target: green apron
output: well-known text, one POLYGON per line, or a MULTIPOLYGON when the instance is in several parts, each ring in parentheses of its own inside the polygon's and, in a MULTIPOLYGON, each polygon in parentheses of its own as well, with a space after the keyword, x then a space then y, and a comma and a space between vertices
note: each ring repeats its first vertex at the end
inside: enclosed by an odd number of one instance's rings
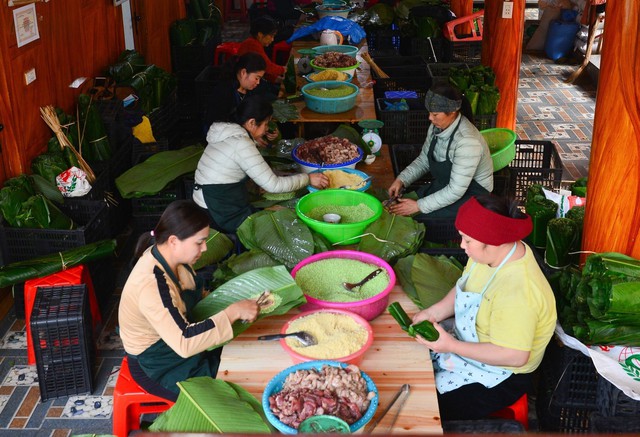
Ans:
POLYGON ((214 222, 214 227, 219 230, 229 233, 234 233, 242 222, 250 215, 257 211, 250 203, 249 194, 246 186, 247 176, 239 182, 227 184, 204 184, 206 185, 195 184, 194 189, 202 189, 203 197, 210 215, 214 222))
MULTIPOLYGON (((419 199, 434 193, 444 188, 449 184, 451 177, 452 163, 449 157, 449 152, 456 132, 463 117, 461 117, 449 138, 445 156, 445 161, 441 162, 435 161, 434 152, 438 137, 434 134, 428 153, 428 159, 430 171, 434 179, 434 181, 417 189, 416 193, 419 199)), ((428 218, 455 218, 460 206, 473 196, 490 193, 473 178, 466 192, 460 199, 453 203, 440 209, 427 214, 421 213, 413 217, 418 220, 428 218)))
MULTIPOLYGON (((147 376, 172 392, 179 393, 179 389, 176 383, 197 376, 208 376, 215 378, 217 374, 220 362, 220 355, 222 351, 222 346, 211 351, 206 351, 188 358, 181 357, 161 339, 140 354, 135 357, 147 376)), ((196 279, 196 290, 181 290, 181 294, 186 305, 188 313, 200 298, 202 290, 202 281, 197 278, 191 268, 187 266, 196 279)), ((158 250, 154 245, 151 252, 165 270, 170 279, 180 288, 180 283, 158 250)))

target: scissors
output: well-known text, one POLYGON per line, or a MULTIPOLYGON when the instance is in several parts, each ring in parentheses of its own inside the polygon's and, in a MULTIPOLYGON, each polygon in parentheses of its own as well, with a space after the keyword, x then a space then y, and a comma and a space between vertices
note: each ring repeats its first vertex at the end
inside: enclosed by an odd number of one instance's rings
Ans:
POLYGON ((382 202, 384 208, 386 209, 395 203, 401 198, 405 191, 405 187, 402 187, 398 192, 398 194, 382 202))

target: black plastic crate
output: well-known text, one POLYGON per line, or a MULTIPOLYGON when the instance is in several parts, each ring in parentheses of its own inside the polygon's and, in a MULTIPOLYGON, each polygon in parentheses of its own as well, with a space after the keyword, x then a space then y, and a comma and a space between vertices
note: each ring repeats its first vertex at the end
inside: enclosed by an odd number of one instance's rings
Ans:
POLYGON ((389 27, 385 28, 379 28, 365 27, 367 44, 369 51, 375 50, 390 49, 399 50, 401 42, 400 41, 400 30, 389 27))
POLYGON ((195 80, 196 105, 201 114, 204 112, 209 102, 213 96, 213 91, 223 75, 223 70, 221 66, 207 66, 199 73, 195 80))
POLYGON ((171 139, 175 134, 176 129, 179 116, 178 111, 177 94, 176 90, 168 95, 162 105, 152 110, 148 116, 152 129, 153 134, 156 139, 166 138, 167 139, 171 139))
POLYGON ((425 74, 424 76, 406 77, 401 77, 379 78, 374 81, 374 98, 385 98, 385 91, 413 91, 424 94, 428 91, 431 86, 431 79, 425 74))
POLYGON ((433 256, 437 256, 442 255, 448 258, 452 257, 456 259, 462 266, 466 265, 469 258, 463 249, 459 247, 451 247, 435 248, 421 247, 419 250, 420 253, 424 253, 433 256))
POLYGON ((115 125, 120 119, 124 108, 122 100, 113 98, 115 99, 101 100, 95 100, 94 103, 100 115, 110 140, 111 141, 112 137, 111 133, 113 130, 115 125))
POLYGON ((640 417, 631 417, 625 416, 607 417, 597 413, 591 413, 589 420, 589 433, 606 434, 636 434, 640 433, 640 417))
POLYGON ((401 40, 400 53, 406 56, 420 56, 429 62, 444 62, 448 61, 450 56, 448 42, 442 37, 432 38, 403 37, 401 40))
POLYGON ((384 125, 380 130, 380 135, 383 141, 388 144, 403 143, 421 143, 425 140, 430 123, 429 118, 429 111, 426 110, 424 104, 424 98, 393 99, 381 98, 376 98, 376 113, 378 120, 382 121, 384 125), (401 100, 405 100, 410 110, 386 110, 386 102, 393 103, 399 102, 401 100))
POLYGON ((468 70, 469 66, 465 63, 452 63, 439 62, 435 63, 427 63, 427 70, 434 83, 438 80, 448 81, 448 79, 451 69, 455 68, 458 69, 468 70))
POLYGON ((215 49, 222 39, 217 35, 208 40, 204 45, 178 46, 172 45, 171 50, 172 68, 174 73, 185 72, 200 72, 205 66, 213 64, 215 49))
POLYGON ((473 121, 474 126, 480 131, 488 129, 495 128, 497 121, 497 114, 491 114, 489 115, 477 115, 473 116, 474 120, 473 121))
POLYGON ((427 61, 421 56, 401 56, 394 56, 378 57, 372 59, 386 74, 386 68, 415 67, 426 67, 427 61))
POLYGON ((418 215, 415 220, 425 225, 425 230, 424 241, 441 244, 456 245, 461 241, 461 237, 455 225, 455 218, 422 218, 418 215))
POLYGON ((616 417, 620 416, 629 417, 640 417, 640 401, 631 398, 625 394, 620 389, 604 378, 599 378, 597 388, 597 412, 604 417, 616 417))
POLYGON ((146 232, 154 229, 157 224, 160 217, 168 205, 174 201, 184 199, 184 187, 181 179, 175 181, 156 195, 131 199, 133 224, 136 232, 146 232))
POLYGON ((536 410, 541 431, 572 433, 586 433, 589 429, 589 416, 597 407, 596 399, 598 378, 598 374, 591 359, 580 352, 558 344, 553 338, 546 350, 545 354, 539 369, 539 383, 536 401, 536 410))
POLYGON ((390 77, 388 78, 381 78, 372 68, 371 73, 373 78, 376 82, 380 80, 385 80, 391 78, 411 77, 415 77, 419 78, 427 76, 426 64, 422 65, 394 66, 385 67, 381 69, 390 77))
POLYGON ((446 40, 446 49, 447 53, 446 57, 448 62, 454 62, 465 63, 471 66, 481 64, 482 41, 452 41, 446 40))
POLYGON ((30 322, 42 401, 57 397, 89 393, 93 391, 93 360, 95 353, 92 332, 92 324, 88 301, 86 284, 38 288, 30 322))
POLYGON ((512 188, 511 192, 514 193, 514 197, 522 202, 526 201, 526 196, 527 188, 533 184, 539 184, 551 190, 558 190, 561 184, 563 169, 562 163, 559 155, 555 148, 554 144, 550 141, 516 140, 515 144, 516 150, 516 154, 514 159, 509 166, 512 172, 512 188))
POLYGON ((3 257, 6 264, 67 250, 104 239, 109 238, 109 229, 107 205, 104 201, 84 200, 76 200, 72 202, 66 202, 58 207, 79 226, 75 229, 68 230, 58 229, 16 228, 10 227, 2 220, 0 226, 1 242, 3 246, 3 257))
POLYGON ((134 141, 131 150, 131 161, 134 166, 142 162, 151 156, 157 153, 169 150, 169 145, 168 140, 165 138, 159 140, 155 142, 143 143, 136 139, 134 141))

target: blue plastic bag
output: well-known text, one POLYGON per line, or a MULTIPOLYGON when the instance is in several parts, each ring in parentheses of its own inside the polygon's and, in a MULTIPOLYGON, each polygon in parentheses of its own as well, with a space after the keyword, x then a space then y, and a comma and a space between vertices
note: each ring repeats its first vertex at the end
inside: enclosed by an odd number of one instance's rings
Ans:
POLYGON ((342 17, 334 16, 327 16, 310 25, 303 27, 295 31, 291 37, 286 41, 290 44, 295 40, 328 29, 339 31, 345 38, 349 37, 352 44, 359 44, 362 39, 366 37, 366 33, 362 27, 353 21, 342 17))

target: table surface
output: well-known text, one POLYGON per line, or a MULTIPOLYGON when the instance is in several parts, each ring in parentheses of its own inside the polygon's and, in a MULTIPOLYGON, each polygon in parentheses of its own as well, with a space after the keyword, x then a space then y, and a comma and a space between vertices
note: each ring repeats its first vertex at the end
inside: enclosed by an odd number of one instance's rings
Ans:
MULTIPOLYGON (((435 382, 428 349, 418 343, 403 332, 393 318, 386 311, 371 322, 374 333, 374 342, 365 355, 364 360, 360 366, 372 379, 378 388, 380 404, 373 420, 377 419, 404 383, 410 384, 410 394, 392 429, 388 429, 393 415, 389 414, 377 426, 373 433, 441 434, 442 430, 436 394, 435 382)), ((261 400, 263 391, 269 381, 282 370, 294 364, 291 358, 280 345, 279 341, 258 341, 257 337, 261 335, 279 333, 284 323, 300 311, 293 310, 286 315, 266 317, 260 320, 230 343, 224 347, 218 378, 237 383, 261 400)), ((418 310, 398 285, 397 285, 390 294, 390 302, 399 301, 410 315, 418 310)))
MULTIPOLYGON (((362 66, 361 62, 361 69, 357 70, 352 82, 360 86, 360 91, 357 97, 355 106, 350 110, 342 113, 334 114, 323 114, 312 111, 308 109, 303 101, 294 102, 299 114, 299 118, 290 121, 294 123, 315 122, 332 122, 353 123, 367 119, 376 119, 375 104, 373 89, 371 86, 362 88, 362 85, 370 81, 369 69, 362 66)), ((297 49, 310 48, 320 45, 317 41, 293 41, 291 54, 294 58, 296 63, 300 56, 297 49)), ((298 75, 297 80, 298 90, 308 82, 302 77, 298 75)))

